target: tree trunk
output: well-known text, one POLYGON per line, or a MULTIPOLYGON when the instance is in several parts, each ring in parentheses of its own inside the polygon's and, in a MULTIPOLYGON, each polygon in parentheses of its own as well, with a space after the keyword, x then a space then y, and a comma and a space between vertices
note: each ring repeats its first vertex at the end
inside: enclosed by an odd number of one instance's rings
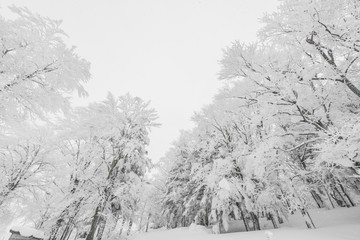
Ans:
MULTIPOLYGON (((52 226, 52 229, 50 235, 48 239, 50 240, 54 240, 58 239, 59 231, 59 230, 67 218, 68 219, 69 219, 67 224, 60 238, 60 239, 64 239, 66 237, 66 233, 69 231, 69 227, 73 228, 75 226, 72 226, 68 225, 73 223, 75 218, 79 212, 80 210, 81 204, 83 200, 83 197, 79 199, 72 202, 63 209, 61 213, 58 217, 58 219, 56 223, 52 226)), ((69 237, 68 235, 67 238, 69 237)))
POLYGON ((334 191, 335 195, 334 193, 335 200, 337 200, 338 204, 342 206, 342 207, 345 206, 349 208, 350 206, 347 202, 344 197, 340 192, 337 187, 334 187, 334 191), (336 193, 341 199, 341 200, 336 198, 336 193))
POLYGON ((143 208, 141 212, 139 224, 138 230, 141 231, 142 227, 142 224, 145 210, 148 202, 146 201, 143 208))
POLYGON ((99 225, 98 229, 97 236, 96 235, 97 240, 101 240, 106 226, 106 218, 105 220, 102 216, 101 219, 99 221, 99 225))
POLYGON ((354 203, 349 196, 345 191, 345 190, 342 184, 339 183, 339 185, 343 193, 348 200, 351 206, 353 207, 356 205, 354 203))
POLYGON ((250 212, 250 215, 252 219, 253 224, 253 228, 254 232, 256 230, 261 230, 260 227, 260 225, 258 217, 254 212, 250 212))
POLYGON ((344 76, 340 76, 343 78, 343 81, 348 88, 358 97, 360 97, 360 91, 348 78, 343 75, 344 76))
POLYGON ((277 230, 278 226, 277 223, 272 213, 268 213, 268 216, 270 220, 271 220, 275 230, 276 228, 277 230))
POLYGON ((64 240, 68 240, 73 232, 74 230, 74 226, 73 223, 69 231, 68 230, 68 234, 66 235, 64 240))
POLYGON ((316 228, 309 213, 308 212, 305 208, 301 208, 299 209, 305 221, 307 228, 311 229, 314 228, 314 229, 316 228))
POLYGON ((280 224, 284 223, 284 220, 283 219, 280 215, 278 211, 276 211, 277 218, 279 223, 280 224))
POLYGON ((149 213, 147 220, 145 232, 148 232, 148 229, 151 216, 151 213, 149 213))
POLYGON ((222 214, 223 216, 223 211, 220 211, 219 220, 219 233, 221 234, 222 233, 222 229, 226 230, 224 228, 222 214))
POLYGON ((131 219, 129 222, 129 226, 127 232, 127 236, 129 236, 131 232, 132 225, 133 223, 131 219))
POLYGON ((245 215, 242 209, 240 209, 241 212, 241 216, 246 230, 247 231, 251 230, 250 229, 245 215))
POLYGON ((220 234, 222 234, 222 221, 223 220, 219 219, 217 224, 218 224, 219 235, 220 234))
POLYGON ((60 240, 68 240, 74 228, 74 220, 77 215, 79 212, 81 203, 83 199, 81 197, 80 201, 75 201, 72 205, 76 204, 75 205, 74 214, 73 212, 72 217, 70 217, 67 225, 64 231, 60 240))
POLYGON ((333 201, 332 201, 328 191, 324 185, 323 187, 325 192, 327 196, 329 201, 331 204, 332 208, 335 208, 333 201))
POLYGON ((50 240, 56 240, 58 232, 60 228, 62 223, 61 223, 60 219, 58 219, 56 225, 52 227, 49 238, 47 239, 50 240))
POLYGON ((318 207, 319 208, 324 208, 324 203, 319 195, 320 194, 317 194, 315 190, 310 190, 310 192, 314 200, 318 207))
POLYGON ((250 229, 247 221, 243 210, 241 206, 241 203, 237 202, 236 204, 238 208, 240 211, 241 217, 243 221, 245 228, 246 231, 249 231, 250 229))
POLYGON ((69 238, 73 228, 72 225, 72 219, 70 219, 64 230, 62 236, 61 234, 60 240, 67 240, 69 238))
POLYGON ((98 215, 99 211, 100 205, 98 205, 95 211, 95 213, 93 217, 91 227, 88 234, 87 235, 86 240, 94 240, 95 233, 98 226, 99 218, 99 213, 98 215))
POLYGON ((119 235, 121 239, 122 232, 126 221, 125 218, 123 218, 122 223, 121 225, 119 235))

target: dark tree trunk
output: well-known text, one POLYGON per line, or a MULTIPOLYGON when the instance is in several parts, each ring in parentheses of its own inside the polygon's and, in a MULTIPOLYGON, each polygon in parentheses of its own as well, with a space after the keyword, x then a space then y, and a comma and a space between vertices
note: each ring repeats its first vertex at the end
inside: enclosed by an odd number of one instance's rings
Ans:
POLYGON ((310 192, 314 200, 318 207, 319 208, 324 208, 324 203, 321 198, 319 194, 316 194, 318 193, 314 190, 310 190, 310 192))
POLYGON ((224 232, 222 231, 223 229, 225 233, 225 230, 223 220, 223 216, 224 212, 222 211, 220 211, 219 226, 219 228, 220 234, 224 232))
POLYGON ((257 215, 253 212, 250 212, 250 215, 252 219, 253 225, 253 230, 261 230, 260 227, 259 219, 257 215))
POLYGON ((278 227, 277 223, 272 213, 268 213, 268 217, 272 222, 274 229, 277 229, 278 227))
POLYGON ((201 222, 202 220, 202 225, 207 226, 208 226, 208 217, 206 213, 202 215, 202 219, 201 222))
POLYGON ((222 220, 222 212, 221 210, 219 215, 218 213, 217 220, 218 218, 218 224, 217 222, 219 230, 219 234, 223 233, 222 232, 223 225, 222 220))
POLYGON ((67 234, 68 235, 66 235, 64 240, 68 240, 73 232, 74 230, 74 225, 72 224, 67 234))
POLYGON ((342 184, 339 183, 339 185, 343 193, 348 200, 350 204, 350 205, 354 207, 356 205, 354 203, 346 192, 342 184))
POLYGON ((66 226, 60 238, 60 240, 67 240, 70 236, 72 229, 72 221, 70 220, 66 226))
POLYGON ((100 206, 98 205, 95 211, 92 221, 91 227, 89 233, 87 235, 86 240, 94 240, 95 233, 98 225, 99 219, 99 210, 100 206))
POLYGON ((242 209, 240 209, 241 212, 241 216, 246 230, 247 231, 251 230, 250 229, 245 215, 242 209))
POLYGON ((324 190, 332 207, 333 208, 335 208, 333 201, 332 201, 329 193, 325 186, 324 185, 324 190))
POLYGON ((211 224, 209 219, 211 214, 211 207, 208 207, 205 214, 206 218, 207 227, 208 226, 212 225, 211 224))
POLYGON ((283 219, 280 215, 278 211, 276 211, 277 218, 279 223, 280 224, 284 223, 284 220, 283 219))
MULTIPOLYGON (((88 234, 86 238, 86 240, 94 240, 95 234, 99 226, 99 224, 101 220, 101 214, 103 213, 111 195, 113 185, 118 173, 118 169, 116 167, 121 157, 119 156, 114 159, 111 163, 109 170, 108 168, 108 173, 107 178, 108 182, 107 186, 103 189, 103 198, 98 205, 95 211, 92 221, 91 227, 88 234)), ((123 160, 126 161, 126 159, 123 160)))
POLYGON ((241 203, 237 202, 236 204, 238 208, 240 211, 241 217, 243 221, 245 228, 246 231, 249 231, 250 229, 247 221, 243 210, 241 206, 241 203))
POLYGON ((341 76, 343 80, 343 84, 344 82, 346 86, 358 97, 360 97, 360 91, 348 78, 343 75, 344 76, 341 76))
POLYGON ((101 240, 106 226, 106 218, 105 220, 102 216, 101 219, 99 221, 99 225, 98 229, 97 236, 96 235, 97 240, 101 240))
POLYGON ((334 187, 334 199, 337 200, 338 204, 343 207, 343 206, 350 207, 350 206, 347 202, 344 197, 340 192, 337 187, 334 187), (336 198, 336 195, 340 197, 341 199, 336 198))
POLYGON ((308 212, 305 208, 301 208, 299 209, 305 221, 307 228, 311 229, 314 228, 314 229, 316 228, 309 213, 308 212))
POLYGON ((70 218, 66 227, 60 240, 68 240, 75 226, 74 225, 74 220, 79 212, 80 210, 81 203, 83 199, 82 197, 79 201, 75 201, 72 205, 75 205, 75 208, 71 218, 70 218))

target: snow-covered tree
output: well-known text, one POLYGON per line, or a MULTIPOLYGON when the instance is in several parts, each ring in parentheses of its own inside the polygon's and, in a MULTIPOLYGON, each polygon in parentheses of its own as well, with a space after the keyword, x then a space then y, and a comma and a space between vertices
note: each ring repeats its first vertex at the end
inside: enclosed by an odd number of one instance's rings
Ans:
POLYGON ((16 136, 7 138, 5 142, 0 142, 0 171, 1 175, 0 188, 0 206, 6 202, 15 199, 22 199, 26 194, 25 192, 35 193, 36 191, 41 190, 46 191, 47 182, 51 180, 48 173, 54 171, 56 163, 55 160, 57 154, 48 138, 52 135, 49 129, 36 129, 36 131, 24 131, 16 136))
POLYGON ((50 239, 67 239, 74 228, 79 232, 87 233, 87 239, 101 239, 104 233, 108 238, 123 219, 131 223, 135 218, 135 214, 139 205, 139 196, 145 173, 151 166, 147 153, 146 147, 149 143, 148 135, 151 127, 158 125, 154 122, 157 117, 154 110, 149 107, 149 103, 145 102, 139 98, 128 95, 116 98, 110 93, 105 101, 91 104, 87 107, 77 109, 75 114, 71 120, 66 121, 66 129, 62 135, 63 142, 61 146, 63 154, 67 157, 69 167, 67 175, 66 193, 58 211, 52 219, 52 226, 48 227, 50 239))
POLYGON ((12 216, 19 216, 14 212, 19 212, 24 219, 31 215, 33 221, 37 221, 37 217, 46 214, 46 204, 34 204, 41 199, 48 199, 55 191, 51 191, 56 187, 53 183, 55 173, 64 173, 59 170, 61 154, 55 143, 57 129, 50 123, 49 119, 55 119, 57 115, 62 116, 70 110, 70 98, 74 91, 78 92, 81 97, 86 95, 83 85, 90 77, 89 68, 89 63, 77 55, 74 47, 70 48, 64 42, 66 35, 60 28, 60 21, 55 21, 32 13, 26 8, 9 7, 13 15, 11 19, 0 18, 0 53, 1 57, 0 72, 0 150, 1 154, 0 165, 0 210, 6 209, 13 212, 12 216))
POLYGON ((324 1, 320 0, 310 1, 287 0, 282 2, 277 12, 264 17, 265 26, 259 33, 259 40, 252 44, 243 44, 237 41, 224 50, 219 78, 227 82, 227 86, 221 90, 215 101, 195 117, 196 126, 191 135, 188 148, 176 143, 174 152, 187 153, 173 155, 168 159, 174 161, 172 171, 183 173, 187 183, 182 183, 171 174, 168 180, 170 186, 175 186, 165 199, 177 199, 180 204, 173 200, 165 202, 164 208, 179 215, 175 220, 182 216, 191 216, 188 222, 196 221, 196 213, 205 210, 199 205, 200 198, 211 203, 211 213, 209 220, 214 220, 217 225, 216 231, 220 231, 230 217, 242 218, 246 229, 259 229, 259 217, 265 216, 271 220, 275 228, 290 212, 299 211, 303 214, 306 224, 310 228, 315 227, 307 210, 314 207, 354 206, 359 200, 358 173, 359 157, 358 138, 354 130, 358 128, 359 101, 358 78, 359 36, 358 26, 360 5, 358 1, 344 0, 324 1), (191 194, 190 201, 181 196, 191 194), (192 188, 194 181, 199 188, 192 188), (207 148, 201 143, 208 143, 207 148))
MULTIPOLYGON (((82 96, 86 95, 83 85, 90 77, 89 70, 89 63, 77 55, 74 48, 70 48, 63 42, 66 35, 60 28, 60 21, 56 21, 31 13, 28 9, 24 8, 10 7, 15 16, 15 19, 6 19, 0 16, 0 53, 1 57, 0 74, 0 127, 2 128, 6 125, 17 123, 31 116, 45 120, 44 114, 48 112, 55 113, 59 111, 67 112, 69 108, 69 98, 73 91, 77 91, 82 96)), ((1 129, 3 135, 5 130, 1 129)))

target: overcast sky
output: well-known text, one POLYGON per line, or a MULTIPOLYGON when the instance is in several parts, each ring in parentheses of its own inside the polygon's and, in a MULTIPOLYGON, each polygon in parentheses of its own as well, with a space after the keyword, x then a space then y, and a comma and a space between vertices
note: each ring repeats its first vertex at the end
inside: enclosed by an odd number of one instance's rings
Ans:
POLYGON ((2 8, 13 4, 17 6, 26 6, 32 11, 51 18, 63 20, 62 28, 69 36, 68 43, 77 46, 77 51, 80 56, 91 62, 92 79, 86 87, 90 98, 75 101, 78 105, 91 101, 98 101, 104 99, 109 91, 117 95, 128 93, 151 101, 151 106, 157 110, 161 127, 153 130, 150 137, 151 141, 148 153, 155 163, 166 151, 170 146, 171 142, 178 137, 180 129, 188 129, 192 127, 190 119, 194 112, 200 110, 202 106, 211 103, 213 97, 222 84, 217 78, 219 67, 218 63, 222 55, 222 49, 229 45, 236 40, 247 42, 256 41, 256 32, 261 26, 259 20, 265 12, 273 12, 278 4, 278 0, 99 0, 2 0, 0 4, 2 8))

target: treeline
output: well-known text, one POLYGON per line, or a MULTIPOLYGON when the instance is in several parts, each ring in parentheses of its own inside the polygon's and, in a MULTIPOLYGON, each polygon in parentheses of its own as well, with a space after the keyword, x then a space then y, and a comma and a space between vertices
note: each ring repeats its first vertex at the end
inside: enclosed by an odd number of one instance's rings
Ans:
POLYGON ((106 100, 85 107, 73 108, 70 103, 71 95, 77 90, 80 96, 85 96, 84 83, 90 79, 89 63, 77 55, 73 48, 68 48, 64 42, 65 33, 59 28, 60 23, 34 14, 24 8, 11 7, 15 17, 11 20, 0 18, 0 161, 0 222, 4 228, 14 220, 20 224, 32 224, 36 228, 44 231, 47 240, 66 240, 71 237, 91 239, 107 239, 118 238, 129 233, 132 222, 138 219, 137 213, 143 203, 140 198, 144 195, 145 173, 151 166, 151 162, 147 155, 146 147, 149 143, 149 128, 156 126, 156 114, 146 101, 128 95, 117 97, 109 94, 106 100), (126 228, 128 232, 123 231, 125 223, 130 226, 126 228))
POLYGON ((212 103, 194 116, 195 129, 183 133, 159 165, 160 172, 150 181, 146 179, 146 171, 152 166, 145 149, 149 142, 149 130, 156 125, 156 114, 146 101, 127 95, 116 98, 110 93, 106 100, 85 107, 71 108, 70 98, 74 91, 85 97, 84 83, 90 79, 89 63, 64 44, 64 34, 58 22, 32 14, 26 9, 12 8, 17 17, 12 20, 0 19, 1 42, 0 51, 0 223, 10 222, 14 219, 22 219, 45 231, 48 240, 66 240, 70 237, 92 239, 116 239, 129 233, 134 222, 138 231, 146 231, 150 228, 187 226, 193 223, 209 226, 214 225, 214 232, 225 231, 230 220, 242 220, 245 230, 261 229, 260 218, 268 218, 275 228, 296 210, 301 212, 309 229, 316 227, 307 209, 314 208, 352 207, 359 203, 360 187, 359 175, 360 85, 360 2, 353 0, 326 0, 305 1, 285 0, 275 13, 263 17, 264 27, 259 33, 258 42, 251 44, 234 43, 224 51, 219 78, 224 81, 224 86, 212 103))
POLYGON ((258 41, 252 44, 234 43, 224 50, 219 77, 226 85, 215 98, 213 103, 194 116, 195 128, 182 134, 162 162, 163 195, 162 209, 167 227, 188 226, 192 223, 208 226, 213 225, 214 232, 226 231, 229 220, 242 220, 247 231, 260 229, 259 217, 271 220, 275 229, 294 211, 300 211, 308 228, 316 228, 307 209, 318 208, 351 207, 359 203, 360 195, 359 155, 360 105, 360 2, 352 0, 314 1, 287 0, 283 2, 276 12, 263 17, 264 28, 259 32, 258 41))

